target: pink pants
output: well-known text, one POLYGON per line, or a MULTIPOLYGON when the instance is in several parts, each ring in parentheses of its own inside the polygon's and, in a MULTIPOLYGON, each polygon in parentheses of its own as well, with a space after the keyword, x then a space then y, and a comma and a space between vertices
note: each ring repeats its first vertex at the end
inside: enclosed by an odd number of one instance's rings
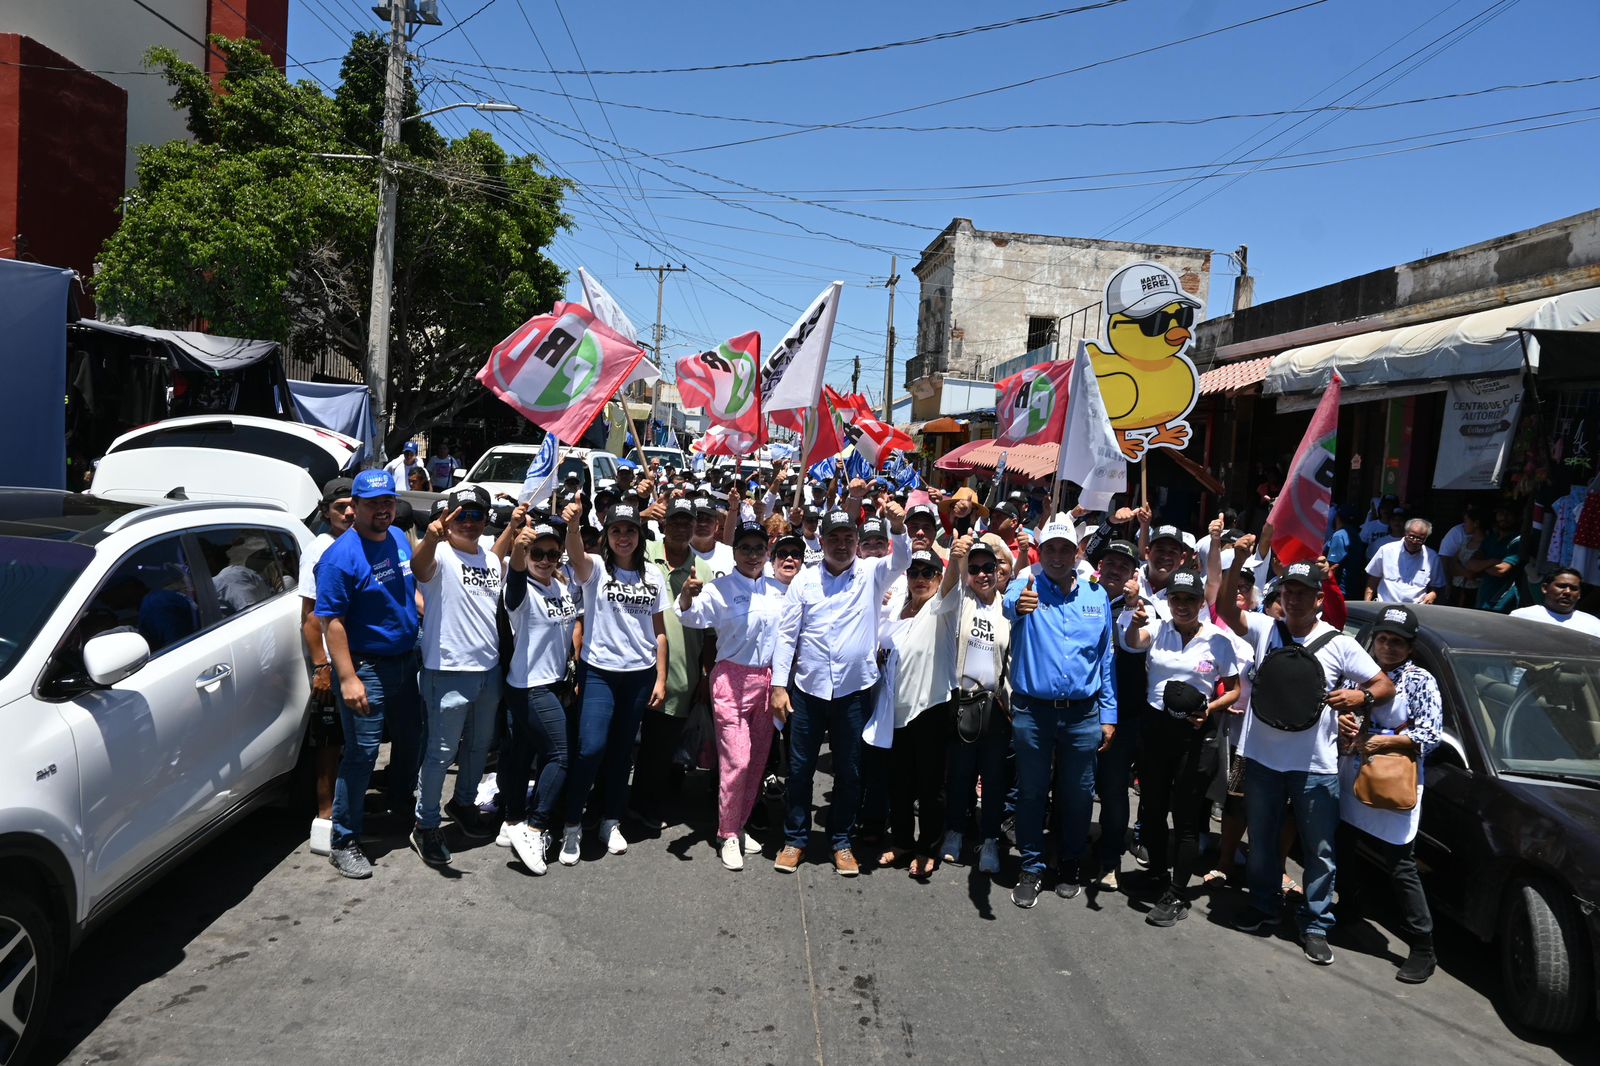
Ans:
POLYGON ((740 837, 758 798, 774 730, 770 711, 771 667, 754 668, 722 660, 710 672, 713 713, 719 762, 719 838, 740 837))

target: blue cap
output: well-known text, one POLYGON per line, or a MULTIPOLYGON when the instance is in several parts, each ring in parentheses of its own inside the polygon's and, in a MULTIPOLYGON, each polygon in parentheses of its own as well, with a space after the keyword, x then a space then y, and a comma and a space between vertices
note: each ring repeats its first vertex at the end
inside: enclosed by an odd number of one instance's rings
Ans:
POLYGON ((417 454, 419 449, 418 444, 414 441, 407 441, 403 447, 403 452, 409 454, 417 454))
POLYGON ((354 480, 351 495, 353 499, 367 499, 397 496, 393 477, 385 470, 374 469, 359 472, 354 480))

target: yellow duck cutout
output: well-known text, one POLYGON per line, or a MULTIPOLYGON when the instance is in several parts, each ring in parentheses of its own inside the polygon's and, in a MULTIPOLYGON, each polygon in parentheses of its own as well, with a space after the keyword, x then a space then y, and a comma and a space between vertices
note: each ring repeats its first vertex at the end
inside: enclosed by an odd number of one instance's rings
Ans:
POLYGON ((1177 280, 1165 267, 1149 262, 1128 266, 1114 275, 1106 287, 1106 350, 1093 341, 1086 344, 1108 416, 1124 456, 1137 462, 1148 447, 1184 448, 1192 435, 1185 418, 1194 405, 1198 391, 1198 374, 1186 354, 1200 302, 1181 288, 1177 280))

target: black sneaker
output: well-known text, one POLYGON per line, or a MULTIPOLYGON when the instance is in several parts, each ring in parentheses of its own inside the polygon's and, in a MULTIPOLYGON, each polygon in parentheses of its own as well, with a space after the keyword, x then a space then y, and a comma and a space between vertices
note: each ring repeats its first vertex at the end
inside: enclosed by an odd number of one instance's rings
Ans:
POLYGON ((1011 893, 1012 903, 1021 908, 1028 909, 1035 906, 1040 893, 1041 879, 1040 874, 1024 872, 1020 876, 1017 884, 1011 893))
POLYGON ((1073 899, 1082 893, 1083 889, 1079 867, 1073 866, 1062 870, 1057 878, 1054 890, 1057 896, 1066 899, 1073 899))
POLYGON ((1187 917, 1190 905, 1179 897, 1176 892, 1169 888, 1145 918, 1146 923, 1153 926, 1165 928, 1170 927, 1187 917))
POLYGON ((1238 931, 1248 933, 1257 933, 1274 922, 1273 918, 1252 907, 1248 907, 1233 919, 1233 928, 1238 931))
POLYGON ((419 855, 426 864, 432 867, 442 867, 451 864, 452 857, 444 841, 442 829, 425 829, 418 827, 413 829, 409 836, 410 845, 419 855))
POLYGON ((1436 969, 1436 958, 1432 949, 1427 947, 1413 947, 1396 974, 1396 980, 1410 984, 1420 984, 1426 982, 1436 969))
POLYGON ((474 806, 468 806, 458 803, 453 798, 444 805, 444 812, 465 836, 475 839, 486 839, 495 835, 485 816, 474 806))
POLYGON ((1329 966, 1333 964, 1334 956, 1325 936, 1319 935, 1306 935, 1302 942, 1305 957, 1315 964, 1322 966, 1329 966))
POLYGON ((1135 842, 1130 849, 1130 853, 1140 868, 1144 869, 1148 869, 1150 862, 1150 858, 1148 850, 1143 844, 1135 842))

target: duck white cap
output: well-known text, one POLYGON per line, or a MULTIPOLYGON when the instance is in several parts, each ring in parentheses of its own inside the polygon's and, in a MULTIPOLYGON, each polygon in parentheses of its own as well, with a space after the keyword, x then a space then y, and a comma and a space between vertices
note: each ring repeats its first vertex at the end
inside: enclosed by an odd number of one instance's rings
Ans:
POLYGON ((1106 293, 1106 312, 1108 316, 1123 314, 1136 319, 1176 302, 1200 308, 1200 301, 1183 291, 1176 277, 1165 268, 1157 264, 1145 262, 1125 267, 1110 279, 1106 293))

